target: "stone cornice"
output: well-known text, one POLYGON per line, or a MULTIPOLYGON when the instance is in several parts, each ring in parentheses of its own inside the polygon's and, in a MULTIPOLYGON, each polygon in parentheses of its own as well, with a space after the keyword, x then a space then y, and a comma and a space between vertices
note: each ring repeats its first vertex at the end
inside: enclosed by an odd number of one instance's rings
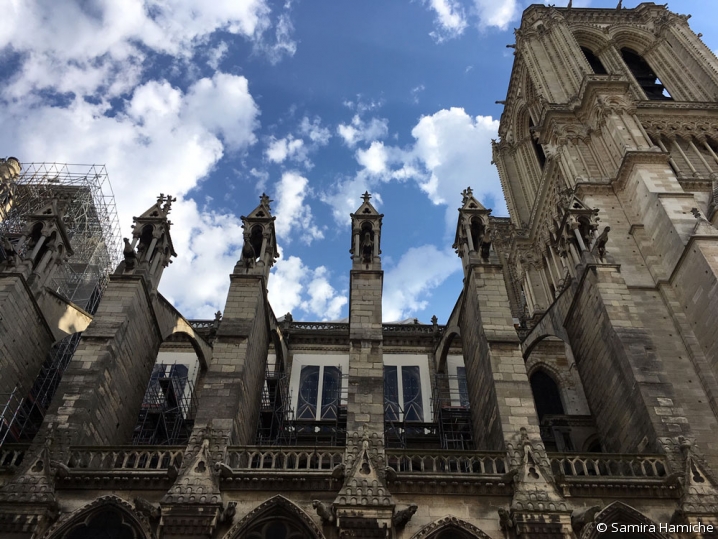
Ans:
POLYGON ((624 189, 626 181, 637 165, 648 164, 662 164, 669 167, 669 154, 659 151, 629 151, 625 153, 616 177, 611 183, 615 192, 618 193, 624 189))

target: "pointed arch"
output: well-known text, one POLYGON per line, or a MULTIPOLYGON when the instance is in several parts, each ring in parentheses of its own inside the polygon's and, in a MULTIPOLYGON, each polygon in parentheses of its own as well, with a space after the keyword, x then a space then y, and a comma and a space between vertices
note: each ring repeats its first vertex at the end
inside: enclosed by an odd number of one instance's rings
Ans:
MULTIPOLYGON (((632 507, 620 501, 616 501, 608 505, 595 516, 594 521, 585 527, 581 532, 580 539, 598 539, 603 536, 612 534, 601 533, 596 528, 597 524, 602 523, 610 525, 614 523, 619 524, 634 525, 645 526, 645 530, 653 529, 658 530, 659 526, 653 521, 632 507)), ((643 531, 630 534, 636 538, 653 539, 666 539, 665 535, 661 534, 657 531, 643 531)))
POLYGON ((244 538, 250 532, 272 522, 287 522, 302 532, 302 537, 309 539, 326 539, 321 530, 304 510, 283 496, 276 495, 261 504, 246 515, 225 534, 223 539, 237 539, 244 538))
POLYGON ((126 537, 133 539, 156 539, 148 520, 136 512, 132 504, 121 498, 113 495, 99 497, 94 501, 70 514, 56 523, 45 532, 42 539, 71 539, 75 533, 85 528, 98 527, 98 531, 104 526, 104 530, 116 531, 118 528, 126 532, 126 537))
POLYGON ((455 539, 490 539, 490 536, 485 533, 477 527, 455 516, 448 516, 426 525, 419 530, 411 539, 439 539, 445 536, 455 539))

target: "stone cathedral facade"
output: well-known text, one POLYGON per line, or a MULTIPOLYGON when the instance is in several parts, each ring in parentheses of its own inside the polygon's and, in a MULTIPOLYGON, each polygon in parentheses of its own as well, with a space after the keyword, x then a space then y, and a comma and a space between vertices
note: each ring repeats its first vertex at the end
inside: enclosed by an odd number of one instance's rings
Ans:
MULTIPOLYGON (((718 518, 718 60, 689 28, 688 18, 651 3, 617 9, 581 9, 534 5, 526 9, 516 36, 514 63, 494 154, 511 217, 495 218, 467 188, 460 196, 454 247, 463 264, 464 289, 446 323, 382 324, 382 218, 366 193, 352 217, 349 322, 300 322, 273 312, 265 291, 278 248, 268 196, 243 219, 245 240, 223 312, 211 321, 186 320, 156 290, 174 254, 168 217, 173 199, 163 196, 138 218, 96 312, 90 315, 47 288, 48 276, 73 252, 58 203, 28 217, 27 232, 6 248, 0 270, 0 390, 30 385, 52 343, 77 331, 83 334, 33 441, 0 445, 0 537, 13 539, 152 538, 292 539, 361 537, 411 539, 560 537, 597 539, 606 530, 634 538, 716 537, 718 518), (183 430, 163 416, 163 436, 140 437, 149 415, 177 396, 172 380, 156 367, 161 357, 194 357, 196 408, 173 418, 186 428, 186 438, 168 436, 183 430)), ((10 186, 21 165, 10 158, 2 163, 3 211, 12 203, 10 186)))

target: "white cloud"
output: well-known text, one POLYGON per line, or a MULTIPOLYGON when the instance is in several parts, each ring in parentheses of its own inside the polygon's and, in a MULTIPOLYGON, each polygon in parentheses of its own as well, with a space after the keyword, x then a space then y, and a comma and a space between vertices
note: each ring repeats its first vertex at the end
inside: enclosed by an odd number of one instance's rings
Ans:
POLYGON ((425 0, 429 5, 430 9, 434 11, 436 16, 435 23, 437 29, 430 34, 438 43, 458 36, 462 34, 468 25, 465 13, 462 4, 456 0, 425 0))
POLYGON ((187 98, 187 111, 185 121, 201 123, 212 132, 222 137, 227 147, 231 149, 241 149, 255 142, 254 129, 259 126, 256 119, 259 114, 259 109, 255 104, 249 92, 247 79, 243 77, 221 73, 216 73, 212 79, 206 78, 201 79, 190 87, 187 98))
POLYGON ((486 192, 492 194, 501 200, 502 194, 496 171, 491 165, 491 138, 497 137, 498 121, 486 116, 470 117, 461 107, 442 110, 430 116, 423 116, 413 130, 412 134, 416 140, 412 154, 430 174, 430 179, 420 185, 435 204, 445 204, 455 200, 459 193, 468 185, 472 185, 479 196, 486 192))
POLYGON ((366 123, 357 113, 353 118, 350 124, 339 124, 336 132, 340 135, 347 146, 353 147, 360 142, 365 141, 367 142, 383 138, 388 134, 388 119, 373 118, 366 123))
MULTIPOLYGON (((357 174, 356 177, 337 182, 335 187, 330 191, 321 193, 320 200, 331 207, 334 221, 342 225, 351 223, 350 214, 358 208, 361 202, 361 195, 366 191, 371 190, 370 182, 366 174, 357 174)), ((381 197, 375 190, 372 194, 375 207, 381 202, 381 197)))
POLYGON ((253 143, 258 110, 248 90, 246 78, 232 75, 217 74, 211 79, 201 79, 184 92, 165 81, 152 81, 138 87, 127 102, 111 117, 105 104, 92 104, 77 96, 66 106, 36 105, 32 107, 4 108, 5 125, 0 132, 0 146, 11 148, 21 161, 38 161, 49 158, 59 162, 80 163, 104 163, 109 171, 117 205, 122 236, 129 236, 133 216, 150 206, 160 192, 178 196, 171 218, 174 223, 172 234, 178 259, 164 274, 160 291, 177 301, 176 305, 186 316, 207 316, 224 302, 228 285, 226 277, 239 257, 241 238, 238 221, 231 216, 200 211, 192 201, 184 198, 212 169, 222 156, 226 145, 234 149, 245 148, 253 143))
POLYGON ((321 120, 318 116, 311 120, 306 116, 304 116, 300 124, 300 133, 310 139, 314 143, 320 146, 327 145, 332 135, 329 129, 321 126, 321 120))
POLYGON ((305 199, 309 193, 308 184, 308 179, 295 172, 289 171, 284 173, 276 188, 277 204, 274 213, 276 218, 275 227, 277 235, 283 237, 285 243, 289 241, 291 236, 298 237, 302 243, 309 244, 316 239, 323 239, 323 233, 314 221, 311 208, 305 199))
MULTIPOLYGON (((271 25, 270 10, 265 0, 216 0, 210 3, 199 0, 177 0, 169 4, 162 0, 125 0, 121 2, 100 1, 89 3, 70 0, 28 2, 12 2, 3 9, 3 30, 0 34, 0 49, 7 46, 24 56, 21 65, 3 92, 6 97, 20 97, 34 91, 46 88, 61 92, 72 92, 82 95, 90 95, 101 89, 105 96, 111 97, 131 90, 138 80, 148 52, 157 52, 190 59, 196 47, 205 43, 209 35, 218 30, 244 37, 257 43, 271 25)), ((286 30, 287 23, 281 21, 277 24, 286 30)))
POLYGON ((412 89, 411 91, 412 101, 416 104, 420 103, 419 102, 419 94, 425 90, 425 85, 421 84, 412 89))
POLYGON ((359 196, 364 189, 371 190, 381 182, 413 180, 435 205, 447 205, 447 233, 452 232, 455 225, 455 204, 461 191, 468 186, 472 186, 477 196, 498 215, 506 215, 502 192, 496 169, 491 166, 491 139, 497 137, 498 121, 484 116, 471 117, 461 108, 442 109, 432 115, 422 117, 412 131, 415 141, 413 145, 402 148, 375 141, 366 149, 358 149, 355 156, 361 168, 353 179, 339 183, 333 191, 322 196, 322 200, 332 206, 334 218, 339 223, 345 223, 349 212, 354 210, 359 196))
POLYGON ((387 163, 389 158, 387 150, 383 143, 379 141, 374 141, 367 150, 358 150, 356 153, 357 162, 364 167, 367 172, 372 175, 381 175, 387 173, 387 163))
POLYGON ((170 216, 174 224, 171 230, 172 237, 178 256, 163 274, 160 289, 165 296, 187 316, 198 318, 213 318, 214 313, 223 308, 229 285, 228 275, 238 259, 243 240, 243 231, 240 220, 234 216, 212 212, 200 211, 193 200, 178 200, 173 206, 170 216))
POLYGON ((290 135, 288 137, 279 139, 274 137, 270 137, 268 146, 265 152, 266 157, 271 161, 275 163, 281 163, 288 159, 292 159, 301 162, 307 162, 307 155, 306 148, 302 139, 296 139, 290 135))
POLYGON ((500 2, 493 0, 474 0, 474 6, 478 16, 480 28, 491 27, 497 27, 502 30, 505 30, 510 22, 518 17, 520 12, 517 0, 504 0, 500 2))
POLYGON ((428 305, 428 300, 431 296, 431 290, 442 284, 448 277, 461 269, 460 260, 451 249, 441 251, 431 244, 410 248, 401 258, 396 265, 385 272, 383 300, 383 319, 387 321, 395 321, 403 319, 425 309, 428 305))
POLYGON ((229 48, 226 42, 222 41, 215 47, 209 50, 207 54, 208 58, 207 63, 212 69, 217 70, 221 61, 226 54, 229 48))
POLYGON ((291 311, 297 317, 296 309, 300 309, 312 317, 317 317, 322 320, 329 320, 339 318, 342 307, 347 304, 346 293, 339 293, 328 282, 329 272, 324 266, 320 266, 313 270, 305 265, 299 257, 291 256, 286 259, 281 258, 276 262, 268 283, 268 298, 277 317, 291 311))

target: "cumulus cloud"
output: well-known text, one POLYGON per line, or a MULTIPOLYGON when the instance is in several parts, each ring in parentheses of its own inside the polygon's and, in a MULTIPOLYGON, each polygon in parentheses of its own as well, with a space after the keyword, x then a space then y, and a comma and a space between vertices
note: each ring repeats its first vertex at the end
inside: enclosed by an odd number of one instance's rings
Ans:
POLYGON ((274 213, 276 218, 275 225, 276 234, 288 242, 292 236, 298 238, 302 243, 309 244, 313 241, 324 237, 321 229, 315 224, 311 209, 306 199, 310 191, 308 187, 310 181, 296 172, 289 171, 284 173, 276 188, 276 194, 277 202, 274 213))
POLYGON ((474 0, 474 6, 478 16, 478 24, 480 28, 492 27, 496 27, 502 30, 507 29, 510 22, 518 18, 520 12, 517 0, 505 0, 501 2, 497 2, 493 0, 474 0))
POLYGON ((372 190, 373 202, 375 207, 381 204, 381 195, 373 189, 370 181, 366 174, 358 174, 354 177, 338 181, 333 189, 320 194, 320 200, 331 207, 333 217, 336 222, 342 225, 350 224, 350 214, 356 210, 360 204, 361 196, 365 191, 372 190))
POLYGON ((206 316, 217 310, 224 301, 228 284, 226 277, 239 255, 241 236, 238 222, 234 217, 202 210, 185 197, 223 156, 225 146, 235 149, 245 148, 252 144, 259 110, 249 93, 246 78, 233 75, 217 74, 211 78, 199 80, 184 92, 165 81, 151 81, 137 87, 121 109, 110 111, 105 103, 93 104, 77 96, 65 106, 42 105, 6 108, 4 128, 0 133, 0 146, 11 148, 21 162, 39 160, 48 155, 57 162, 105 164, 111 175, 122 235, 129 235, 133 216, 147 208, 161 191, 179 197, 172 212, 174 245, 179 257, 163 277, 159 291, 176 300, 176 306, 188 316, 206 316))
POLYGON ((397 264, 385 272, 383 300, 383 318, 387 321, 395 321, 403 319, 425 309, 431 296, 431 290, 442 284, 448 277, 461 269, 460 260, 452 250, 440 250, 431 244, 409 249, 400 259, 397 264))
POLYGON ((280 258, 275 265, 268 283, 268 297, 276 315, 280 316, 288 312, 296 313, 297 308, 309 315, 324 320, 337 319, 340 315, 342 307, 347 304, 348 300, 345 293, 340 293, 330 285, 328 280, 329 272, 323 265, 314 269, 307 267, 298 256, 291 256, 286 259, 280 258))
POLYGON ((290 135, 284 138, 278 139, 274 137, 270 137, 268 146, 265 152, 266 157, 272 162, 277 163, 281 163, 288 159, 292 159, 301 162, 307 162, 307 156, 306 148, 302 139, 296 139, 290 135))
POLYGON ((332 205, 335 219, 341 223, 346 222, 346 209, 356 204, 356 197, 365 189, 371 189, 382 182, 413 180, 435 205, 447 205, 447 233, 453 229, 454 205, 461 190, 470 185, 479 198, 498 215, 507 215, 497 171, 491 165, 491 139, 497 137, 498 121, 490 117, 480 116, 472 117, 460 108, 442 109, 431 115, 423 116, 412 130, 415 142, 407 148, 387 145, 380 141, 373 141, 368 148, 358 149, 354 155, 361 168, 352 179, 339 183, 333 192, 324 195, 322 199, 332 205))
POLYGON ((299 130, 302 135, 307 137, 314 143, 321 146, 327 145, 332 135, 329 129, 321 125, 321 120, 318 116, 311 120, 306 116, 304 116, 300 124, 299 130))
POLYGON ((169 4, 160 0, 126 0, 122 2, 78 2, 74 0, 55 0, 28 2, 11 2, 3 12, 3 30, 0 34, 0 49, 6 48, 22 55, 21 66, 9 80, 3 92, 5 96, 17 98, 42 89, 88 95, 100 90, 109 98, 130 91, 140 78, 149 52, 165 54, 177 57, 190 58, 199 44, 203 44, 211 33, 220 30, 257 42, 271 25, 270 10, 265 0, 220 0, 209 2, 198 0, 178 0, 169 4))
POLYGON ((347 146, 354 147, 359 143, 363 141, 371 141, 383 138, 388 134, 388 119, 373 118, 368 121, 364 121, 357 113, 349 124, 339 124, 337 128, 337 132, 347 146))
POLYGON ((435 25, 436 29, 430 34, 437 42, 441 42, 451 38, 456 37, 462 34, 468 25, 464 9, 460 2, 456 0, 424 0, 434 12, 436 16, 435 21, 435 25))

